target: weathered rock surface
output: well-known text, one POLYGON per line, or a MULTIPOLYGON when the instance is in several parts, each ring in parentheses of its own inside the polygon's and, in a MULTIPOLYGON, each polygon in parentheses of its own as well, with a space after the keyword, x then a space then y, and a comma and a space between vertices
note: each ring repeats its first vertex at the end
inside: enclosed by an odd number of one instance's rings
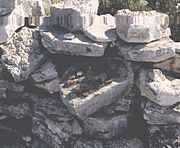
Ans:
POLYGON ((74 125, 74 121, 71 114, 69 112, 64 106, 61 101, 53 99, 54 98, 50 98, 48 99, 35 99, 35 114, 33 118, 33 128, 32 130, 33 134, 40 138, 43 141, 50 147, 56 148, 63 147, 61 148, 65 147, 64 144, 65 140, 67 142, 69 138, 73 136, 73 135, 77 135, 81 134, 81 132, 77 132, 77 128, 78 129, 82 130, 76 121, 76 125, 74 125), (72 128, 75 127, 76 127, 76 129, 72 128))
POLYGON ((87 37, 88 37, 92 40, 96 42, 112 42, 116 40, 116 34, 115 29, 116 27, 115 22, 115 18, 109 14, 105 15, 97 16, 99 15, 97 15, 93 17, 92 18, 93 22, 87 27, 84 27, 84 31, 83 31, 87 37))
POLYGON ((85 56, 96 57, 103 56, 107 45, 107 43, 96 43, 87 38, 84 34, 76 34, 74 39, 70 40, 64 38, 64 34, 68 33, 63 31, 53 30, 55 31, 47 32, 41 32, 42 38, 42 43, 45 48, 48 49, 49 52, 56 54, 58 53, 72 55, 80 55, 85 56))
POLYGON ((116 115, 118 116, 106 117, 88 117, 84 122, 84 129, 86 133, 94 137, 94 138, 98 138, 102 139, 104 138, 106 139, 111 138, 115 136, 123 133, 127 127, 127 115, 116 115))
POLYGON ((31 77, 33 81, 38 83, 41 82, 48 80, 54 79, 54 78, 58 77, 58 74, 55 68, 55 65, 51 62, 49 61, 44 64, 37 70, 31 75, 31 77))
POLYGON ((175 55, 175 56, 171 58, 166 60, 159 63, 154 64, 154 67, 159 68, 163 70, 177 72, 175 73, 180 73, 180 55, 178 54, 175 55))
POLYGON ((148 144, 150 148, 164 148, 162 147, 176 148, 180 147, 180 143, 179 139, 180 135, 180 125, 178 124, 174 125, 170 125, 158 126, 151 126, 148 130, 149 135, 147 139, 148 139, 148 144))
POLYGON ((0 3, 0 16, 6 15, 12 12, 15 6, 15 2, 16 3, 18 2, 14 0, 8 0, 10 1, 5 0, 1 0, 0 3))
POLYGON ((1 46, 2 50, 3 50, 3 54, 1 58, 1 61, 14 78, 16 82, 20 81, 27 80, 30 74, 39 66, 41 61, 43 57, 43 55, 40 51, 39 42, 37 38, 36 37, 37 32, 33 30, 27 28, 23 28, 20 32, 14 34, 10 40, 11 41, 9 41, 1 46))
POLYGON ((96 140, 87 140, 82 138, 78 140, 73 147, 74 148, 88 148, 86 147, 91 148, 142 148, 144 147, 142 143, 139 139, 135 139, 137 138, 127 140, 125 139, 116 140, 112 140, 108 142, 103 142, 96 140))
POLYGON ((65 0, 67 1, 63 1, 59 4, 58 4, 51 6, 51 13, 50 24, 63 27, 69 30, 70 31, 74 31, 83 30, 83 26, 89 25, 91 22, 91 16, 96 15, 98 10, 99 2, 98 0, 86 0, 88 1, 81 0, 77 0, 73 1, 69 0, 65 0))
POLYGON ((169 37, 170 35, 170 31, 167 30, 167 28, 169 24, 169 19, 168 15, 160 13, 154 11, 144 12, 146 11, 141 11, 131 12, 130 10, 124 9, 123 10, 119 10, 116 15, 116 19, 117 33, 119 37, 123 40, 127 42, 136 43, 146 43, 163 38, 164 37, 169 37))
POLYGON ((140 71, 139 80, 139 87, 141 94, 141 95, 146 97, 150 100, 156 103, 161 106, 170 106, 176 103, 180 102, 180 80, 178 79, 168 79, 160 70, 156 69, 146 69, 148 70, 143 69, 140 71))
POLYGON ((174 42, 168 38, 165 38, 158 41, 147 44, 135 44, 129 45, 131 44, 125 44, 120 41, 117 42, 118 54, 119 55, 124 57, 125 59, 133 61, 142 62, 160 62, 173 57, 175 56, 175 51, 180 48, 180 46, 178 47, 175 42, 174 42))
POLYGON ((125 62, 119 59, 108 58, 98 63, 99 62, 95 62, 94 65, 87 63, 83 69, 83 64, 79 64, 79 68, 71 67, 65 73, 62 78, 62 83, 60 84, 61 98, 64 104, 68 107, 72 114, 77 116, 83 120, 95 112, 102 107, 106 106, 117 101, 119 97, 121 97, 127 94, 131 88, 133 80, 133 75, 132 70, 130 64, 125 62))
POLYGON ((157 125, 174 124, 179 124, 180 122, 180 105, 178 105, 171 107, 162 107, 156 104, 149 101, 148 102, 144 104, 143 111, 144 109, 143 116, 144 118, 148 124, 157 125))

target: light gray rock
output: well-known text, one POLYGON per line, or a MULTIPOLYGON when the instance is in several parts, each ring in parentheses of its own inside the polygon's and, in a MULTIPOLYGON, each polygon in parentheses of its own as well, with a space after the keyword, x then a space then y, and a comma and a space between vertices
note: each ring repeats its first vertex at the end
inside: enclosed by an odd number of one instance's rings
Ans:
POLYGON ((64 39, 63 35, 67 33, 68 32, 53 30, 55 31, 49 32, 41 32, 42 38, 42 43, 45 48, 48 49, 49 52, 56 54, 61 53, 61 54, 78 55, 93 57, 96 57, 103 56, 106 48, 108 44, 106 43, 96 43, 87 38, 85 35, 81 34, 76 34, 74 39, 70 40, 64 39))
POLYGON ((2 51, 3 49, 3 54, 1 60, 1 61, 13 77, 16 82, 20 81, 27 80, 30 74, 41 64, 41 60, 42 60, 44 56, 43 55, 40 51, 39 42, 35 34, 37 33, 39 33, 34 30, 29 29, 25 27, 19 32, 14 34, 9 41, 5 44, 1 45, 2 51))
POLYGON ((165 38, 158 41, 147 44, 135 44, 131 45, 124 43, 123 43, 120 41, 117 42, 118 54, 119 55, 124 57, 125 59, 133 61, 142 62, 160 62, 166 60, 175 56, 175 51, 180 48, 176 46, 172 40, 168 38, 165 38))
POLYGON ((60 1, 62 2, 59 4, 53 5, 52 4, 50 13, 51 15, 50 20, 50 24, 63 27, 71 31, 83 30, 83 26, 89 25, 91 21, 91 19, 90 21, 91 16, 96 15, 98 10, 99 2, 98 0, 85 0, 87 1, 81 0, 76 0, 74 1, 68 0, 64 1, 60 1))
POLYGON ((105 116, 99 117, 88 117, 84 122, 84 131, 88 134, 94 137, 101 139, 106 138, 104 139, 108 139, 123 133, 127 127, 127 115, 116 115, 118 116, 106 117, 105 116))
POLYGON ((92 40, 96 42, 112 42, 116 40, 116 34, 115 29, 116 27, 115 22, 115 18, 109 14, 105 15, 97 16, 99 15, 97 15, 92 18, 93 22, 87 27, 84 27, 84 31, 85 35, 91 39, 92 40))
POLYGON ((148 70, 143 69, 140 71, 139 80, 139 86, 138 84, 141 94, 141 95, 146 97, 150 100, 156 103, 161 106, 170 106, 178 102, 180 102, 180 79, 169 78, 164 75, 160 70, 156 69, 146 69, 148 70))
POLYGON ((31 75, 32 80, 37 83, 42 82, 44 81, 53 79, 58 77, 58 74, 55 68, 55 65, 50 61, 46 62, 45 64, 41 65, 41 67, 32 74, 31 75))
MULTIPOLYGON (((65 75, 63 75, 61 84, 60 85, 60 90, 61 98, 64 104, 68 107, 72 114, 76 115, 79 118, 83 120, 87 118, 90 115, 94 113, 99 109, 117 101, 119 97, 121 97, 127 94, 131 88, 133 81, 133 75, 130 63, 126 63, 126 62, 119 59, 108 58, 103 61, 106 66, 109 65, 109 66, 105 72, 109 71, 109 75, 116 74, 117 78, 110 78, 109 82, 105 74, 98 74, 96 71, 97 71, 103 67, 103 65, 99 67, 97 67, 97 69, 93 66, 94 71, 88 70, 89 72, 85 72, 84 77, 82 77, 72 80, 67 80, 70 79, 66 76, 71 75, 71 74, 70 70, 65 72, 65 75), (99 81, 103 82, 99 87, 97 86, 99 81), (94 73, 94 72, 97 74, 92 76, 91 77, 90 73, 94 73), (96 81, 94 85, 93 81, 96 81), (88 81, 92 82, 91 84, 88 81), (84 93, 82 92, 85 91, 84 93), (87 84, 86 83, 87 80, 87 84)), ((96 62, 96 65, 100 65, 100 63, 96 62)), ((88 67, 92 67, 89 63, 88 67)), ((77 71, 76 68, 75 71, 77 71)))
POLYGON ((116 19, 117 33, 120 38, 121 39, 127 42, 136 43, 146 43, 163 38, 164 37, 169 37, 171 34, 169 29, 168 28, 169 23, 169 19, 168 15, 160 13, 153 11, 146 12, 144 11, 135 11, 133 12, 129 10, 125 9, 121 10, 119 10, 116 15, 116 19))
POLYGON ((175 73, 180 73, 180 55, 176 54, 175 56, 171 58, 166 60, 159 63, 154 64, 154 67, 159 68, 163 70, 177 72, 175 73))
POLYGON ((91 148, 104 148, 103 145, 104 144, 100 141, 96 140, 87 140, 82 138, 82 139, 77 140, 73 147, 74 148, 88 148, 86 147, 91 148))
POLYGON ((149 101, 147 102, 143 105, 143 116, 147 123, 153 125, 158 125, 175 124, 179 124, 180 122, 180 105, 177 105, 173 107, 163 107, 159 106, 156 104, 149 101))
POLYGON ((7 98, 7 94, 6 96, 7 92, 7 88, 1 87, 0 88, 0 98, 2 99, 6 99, 7 98))
POLYGON ((59 80, 59 78, 55 78, 55 79, 50 80, 39 83, 36 83, 33 85, 44 90, 50 93, 51 94, 53 94, 59 91, 60 78, 59 80))
POLYGON ((30 108, 28 104, 26 103, 22 103, 18 104, 2 104, 0 107, 0 112, 1 116, 4 115, 11 118, 20 119, 25 117, 29 117, 32 116, 30 108))

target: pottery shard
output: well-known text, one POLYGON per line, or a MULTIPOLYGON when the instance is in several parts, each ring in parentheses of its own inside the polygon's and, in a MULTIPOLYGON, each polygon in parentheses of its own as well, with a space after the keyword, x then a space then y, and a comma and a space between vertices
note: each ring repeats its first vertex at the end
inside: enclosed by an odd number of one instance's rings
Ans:
POLYGON ((50 14, 51 12, 50 23, 52 25, 54 25, 63 27, 71 31, 83 30, 83 26, 89 25, 91 21, 91 16, 96 15, 98 10, 99 2, 98 0, 85 0, 87 1, 81 0, 74 0, 76 1, 69 0, 65 0, 67 1, 63 1, 59 4, 53 5, 52 4, 50 14))
POLYGON ((42 38, 42 43, 43 45, 49 52, 59 54, 57 53, 72 55, 79 55, 92 57, 96 57, 103 56, 106 48, 108 44, 106 43, 96 43, 87 38, 84 34, 76 34, 74 39, 71 40, 67 39, 64 38, 64 34, 68 33, 67 32, 54 30, 55 31, 49 32, 41 32, 42 38))
POLYGON ((96 42, 112 42, 116 40, 116 35, 115 30, 116 26, 115 24, 115 20, 114 16, 112 16, 109 14, 105 15, 97 16, 99 15, 97 15, 93 17, 92 18, 92 22, 88 27, 84 27, 84 31, 85 35, 91 39, 92 40, 96 42))
POLYGON ((121 39, 127 42, 136 43, 146 43, 163 38, 163 37, 167 37, 171 35, 170 31, 168 28, 169 23, 169 19, 168 15, 160 13, 153 11, 146 12, 144 11, 137 11, 135 12, 125 9, 126 10, 122 9, 124 10, 119 10, 116 15, 116 19, 117 33, 120 38, 121 39))
POLYGON ((105 138, 105 139, 114 137, 115 136, 119 134, 122 134, 127 127, 127 115, 118 115, 120 116, 106 117, 88 117, 84 122, 84 126, 85 132, 94 137, 102 139, 105 138))
MULTIPOLYGON (((109 72, 113 72, 113 75, 116 75, 116 78, 112 77, 108 82, 107 76, 106 74, 102 74, 102 73, 96 76, 91 76, 89 73, 93 73, 92 71, 84 75, 86 80, 81 79, 83 80, 78 79, 77 82, 75 79, 73 80, 62 79, 62 83, 60 85, 60 90, 61 98, 64 104, 68 107, 72 114, 76 115, 79 118, 83 120, 87 118, 90 115, 94 113, 101 108, 115 102, 121 97, 128 94, 133 82, 133 75, 130 63, 126 63, 125 61, 119 59, 107 58, 104 62, 106 66, 110 65, 108 69, 109 72), (97 84, 92 83, 91 85, 87 82, 89 81, 95 81, 97 84), (98 82, 102 82, 105 84, 98 84, 98 82), (79 82, 82 81, 86 81, 82 83, 79 82), (97 85, 101 85, 99 87, 95 86, 97 85), (87 92, 82 92, 85 91, 87 92)), ((101 68, 99 67, 98 66, 96 70, 94 66, 92 67, 97 71, 101 68)), ((65 74, 68 75, 72 73, 68 72, 68 70, 65 74)), ((97 61, 96 65, 100 64, 97 61)), ((64 75, 62 78, 67 76, 64 75)), ((103 68, 103 66, 100 67, 103 68)))
POLYGON ((154 67, 159 68, 163 70, 177 72, 175 73, 180 73, 180 55, 178 54, 175 55, 175 56, 171 58, 166 60, 159 63, 154 64, 154 67))
POLYGON ((178 105, 170 107, 163 107, 156 104, 152 102, 149 101, 145 103, 144 106, 143 116, 147 123, 153 125, 158 125, 175 124, 179 124, 180 122, 180 105, 178 105))
POLYGON ((178 47, 175 42, 168 38, 165 38, 158 41, 147 44, 139 44, 131 45, 124 43, 120 41, 117 42, 118 54, 119 55, 123 57, 128 60, 140 62, 160 62, 166 60, 175 56, 175 51, 180 48, 180 46, 178 47))
POLYGON ((2 56, 1 61, 13 77, 16 82, 20 81, 27 80, 30 74, 39 66, 41 61, 43 57, 43 54, 41 53, 40 52, 39 42, 36 35, 39 33, 37 31, 26 28, 24 28, 19 32, 14 34, 11 38, 7 43, 2 45, 1 47, 3 51, 3 55, 2 56))
POLYGON ((156 103, 161 106, 170 106, 178 102, 180 102, 180 79, 169 78, 164 75, 160 70, 156 69, 150 69, 146 70, 142 69, 140 72, 139 79, 139 86, 141 94, 141 95, 146 97, 150 100, 156 103))

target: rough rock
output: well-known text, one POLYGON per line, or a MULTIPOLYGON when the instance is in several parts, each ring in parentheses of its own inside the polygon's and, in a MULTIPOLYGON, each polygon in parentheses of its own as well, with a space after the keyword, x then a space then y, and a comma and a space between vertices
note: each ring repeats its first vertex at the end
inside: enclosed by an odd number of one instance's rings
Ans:
POLYGON ((168 37, 170 36, 170 32, 168 28, 169 22, 169 18, 167 14, 164 14, 153 11, 146 12, 144 11, 139 11, 133 12, 129 10, 125 9, 121 10, 119 10, 116 15, 116 19, 117 33, 120 38, 121 39, 127 42, 136 43, 146 43, 160 39, 164 37, 168 37))
POLYGON ((98 0, 85 0, 87 1, 81 0, 76 0, 74 1, 68 0, 64 1, 63 1, 59 4, 53 5, 52 4, 50 14, 51 12, 50 23, 52 25, 54 25, 63 27, 69 30, 70 31, 74 31, 83 30, 83 26, 89 25, 91 21, 91 16, 96 15, 98 10, 99 2, 98 0))
POLYGON ((143 116, 147 123, 153 125, 163 125, 170 124, 168 125, 173 124, 179 124, 180 122, 180 105, 178 105, 170 107, 165 107, 159 106, 156 104, 149 101, 145 103, 143 109, 143 116))
POLYGON ((175 51, 180 48, 180 46, 178 47, 175 42, 174 42, 168 38, 165 38, 158 41, 147 44, 129 44, 123 43, 120 41, 117 42, 118 54, 119 55, 124 57, 125 59, 133 61, 142 62, 160 62, 166 60, 175 56, 175 51))
POLYGON ((59 80, 59 78, 55 78, 55 79, 50 80, 39 83, 36 83, 33 85, 44 90, 50 93, 51 94, 53 94, 59 91, 60 78, 59 80))
POLYGON ((2 50, 3 50, 3 54, 1 58, 1 61, 13 77, 17 83, 19 81, 27 80, 29 76, 41 63, 40 63, 44 56, 43 55, 40 51, 39 43, 37 35, 39 33, 34 30, 29 29, 25 27, 19 32, 15 33, 9 41, 1 46, 2 50))
POLYGON ((33 123, 32 130, 33 134, 37 136, 38 137, 50 147, 57 148, 61 147, 64 148, 64 142, 67 142, 73 135, 77 135, 82 134, 76 131, 78 130, 73 128, 73 127, 80 128, 78 124, 78 122, 74 123, 75 122, 72 117, 72 116, 67 109, 62 103, 60 100, 57 100, 53 98, 39 99, 38 98, 34 100, 35 104, 35 114, 33 118, 33 123))
POLYGON ((51 62, 49 61, 45 63, 46 64, 41 65, 41 67, 32 74, 31 77, 33 81, 38 83, 41 82, 48 80, 54 79, 54 78, 58 77, 58 74, 55 68, 55 65, 51 62))
POLYGON ((70 40, 65 39, 64 36, 67 32, 54 30, 55 31, 47 32, 41 32, 42 38, 42 43, 45 48, 48 49, 49 52, 54 53, 58 53, 72 55, 80 55, 85 56, 96 57, 103 56, 107 45, 107 43, 96 43, 87 38, 84 34, 76 34, 74 39, 70 40))
POLYGON ((92 18, 93 22, 87 27, 84 27, 84 31, 83 31, 87 37, 88 37, 92 40, 96 42, 111 42, 116 41, 116 36, 115 27, 116 29, 115 22, 115 18, 109 14, 105 15, 97 16, 99 15, 97 15, 92 18))
POLYGON ((118 135, 123 133, 127 127, 127 115, 116 115, 118 116, 106 117, 101 116, 99 117, 88 117, 84 122, 84 129, 86 133, 94 137, 94 138, 98 138, 102 139, 104 138, 106 139, 111 138, 118 135))
POLYGON ((72 114, 77 116, 83 120, 101 108, 117 101, 119 97, 121 97, 127 94, 131 88, 133 81, 133 75, 132 70, 130 64, 120 59, 112 58, 107 58, 102 61, 96 62, 93 64, 88 63, 83 66, 84 62, 80 64, 79 68, 71 67, 68 69, 62 77, 62 82, 60 85, 61 98, 64 104, 68 107, 72 114), (82 74, 81 76, 80 71, 82 74))
POLYGON ((1 0, 0 3, 0 16, 6 15, 12 12, 15 6, 15 2, 16 3, 18 2, 15 0, 8 0, 10 1, 5 0, 1 0))
POLYGON ((0 107, 0 117, 4 116, 12 118, 19 119, 26 117, 30 117, 32 115, 31 112, 29 105, 26 103, 19 103, 17 104, 2 104, 0 107))
POLYGON ((148 131, 148 135, 147 140, 148 138, 148 144, 150 148, 161 148, 165 147, 172 148, 176 148, 180 147, 180 143, 179 139, 180 135, 180 125, 178 124, 174 124, 176 125, 172 125, 156 126, 150 126, 147 131, 148 131))
POLYGON ((74 148, 88 148, 86 147, 91 148, 142 148, 144 147, 142 143, 139 139, 133 138, 135 139, 129 139, 129 140, 121 138, 120 140, 111 140, 107 142, 104 142, 96 140, 87 140, 84 138, 80 138, 82 139, 77 140, 73 147, 74 148))
POLYGON ((154 64, 154 67, 159 68, 163 70, 177 72, 175 73, 180 73, 180 55, 178 54, 175 55, 175 56, 171 58, 166 60, 159 63, 154 64))
POLYGON ((140 71, 139 80, 139 87, 141 94, 141 95, 146 97, 150 100, 156 103, 161 106, 170 106, 176 103, 180 102, 180 79, 176 79, 172 78, 171 79, 163 74, 160 70, 156 69, 146 69, 148 70, 143 69, 140 71))

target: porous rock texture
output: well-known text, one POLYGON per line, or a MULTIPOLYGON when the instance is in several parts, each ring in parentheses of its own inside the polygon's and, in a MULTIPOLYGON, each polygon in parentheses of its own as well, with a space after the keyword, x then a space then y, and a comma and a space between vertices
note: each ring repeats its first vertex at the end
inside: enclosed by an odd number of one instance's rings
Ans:
POLYGON ((86 1, 78 0, 57 1, 43 0, 18 0, 10 1, 0 0, 0 20, 6 18, 6 24, 2 24, 0 30, 0 129, 0 148, 180 148, 180 87, 179 64, 180 43, 176 43, 168 38, 169 34, 169 24, 167 15, 155 12, 133 12, 126 10, 119 11, 116 16, 116 25, 114 16, 108 14, 97 16, 98 0, 90 0, 86 1), (42 26, 36 27, 28 25, 27 21, 36 20, 41 16, 43 21, 42 26), (47 11, 47 2, 51 10, 48 16, 43 16, 43 10, 47 11), (121 31, 128 35, 137 32, 130 38, 124 37, 121 31), (11 22, 13 17, 16 23, 11 22), (142 38, 143 35, 147 35, 147 38, 142 38), (9 31, 3 29, 9 27, 9 31), (27 16, 27 20, 22 19, 27 16), (106 34, 110 31, 112 34, 106 34), (25 26, 21 25, 25 22, 25 26))

